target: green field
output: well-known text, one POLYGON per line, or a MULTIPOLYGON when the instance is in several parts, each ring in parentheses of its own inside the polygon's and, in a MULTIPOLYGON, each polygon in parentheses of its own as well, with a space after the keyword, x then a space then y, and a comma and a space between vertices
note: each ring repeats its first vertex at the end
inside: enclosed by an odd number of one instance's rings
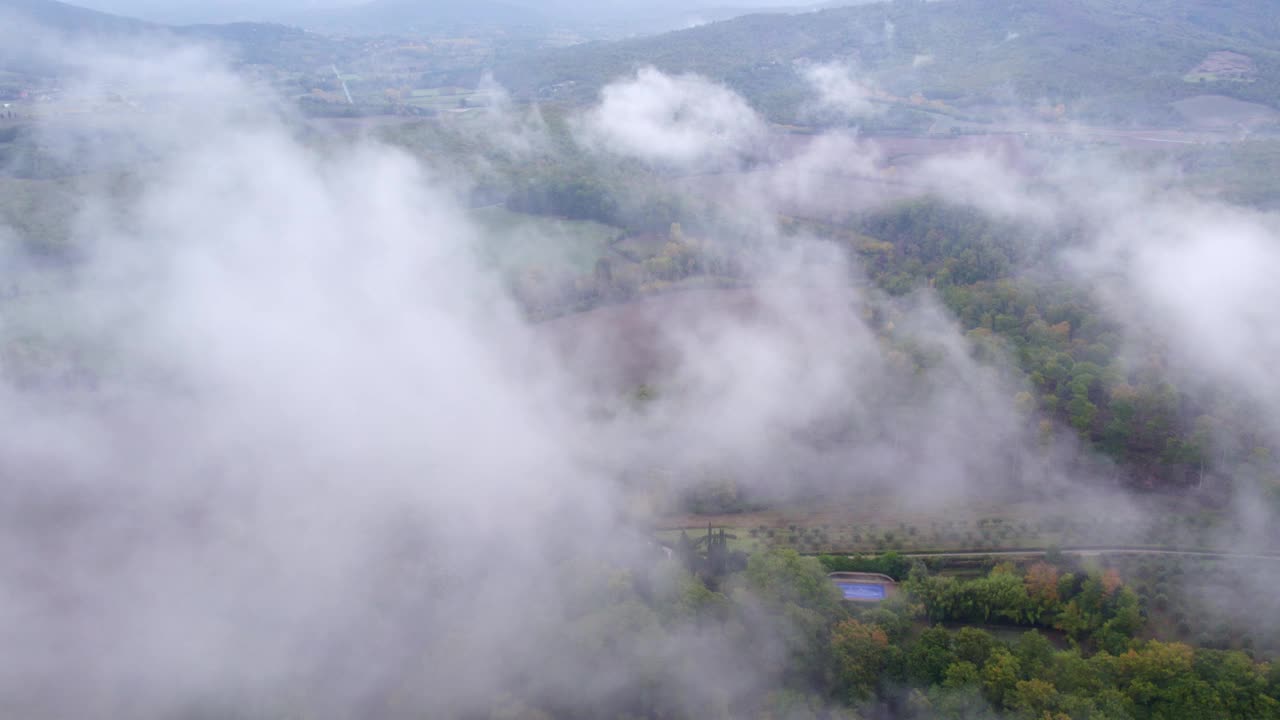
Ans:
MULTIPOLYGON (((728 541, 729 550, 751 553, 763 551, 769 546, 765 541, 751 537, 748 533, 733 531, 728 541)), ((673 547, 679 539, 682 532, 687 534, 689 539, 694 541, 706 534, 704 529, 693 528, 686 530, 666 530, 658 531, 655 535, 659 542, 673 547)))
POLYGON ((456 109, 463 106, 468 107, 481 107, 488 104, 491 96, 486 92, 479 92, 458 88, 432 88, 413 90, 406 102, 414 107, 437 110, 443 110, 456 109))
POLYGON ((456 87, 436 87, 432 88, 421 88, 412 90, 411 94, 413 98, 455 97, 460 96, 468 96, 477 94, 476 92, 468 89, 456 87))
POLYGON ((1015 503, 1003 508, 959 508, 947 513, 916 512, 871 504, 860 508, 798 508, 708 516, 688 515, 668 519, 659 523, 665 534, 677 536, 682 528, 694 534, 709 523, 738 535, 741 550, 756 547, 786 547, 805 553, 850 553, 964 551, 1108 545, 1160 548, 1226 549, 1223 544, 1230 536, 1214 513, 1166 508, 1149 513, 1150 521, 1144 524, 1122 515, 1103 517, 1015 503))
POLYGON ((483 258, 506 273, 513 274, 535 269, 550 273, 591 273, 598 259, 610 254, 609 244, 623 232, 615 227, 592 221, 563 219, 512 212, 500 207, 488 207, 475 210, 472 214, 482 231, 480 252, 483 258))
MULTIPOLYGON (((39 254, 50 254, 65 250, 70 240, 74 218, 82 202, 74 182, 63 180, 22 179, 0 176, 0 250, 24 249, 39 254), (5 233, 2 228, 9 228, 13 233, 5 233)), ((18 154, 6 155, 6 145, 0 145, 0 163, 8 157, 16 163, 27 159, 18 154)))

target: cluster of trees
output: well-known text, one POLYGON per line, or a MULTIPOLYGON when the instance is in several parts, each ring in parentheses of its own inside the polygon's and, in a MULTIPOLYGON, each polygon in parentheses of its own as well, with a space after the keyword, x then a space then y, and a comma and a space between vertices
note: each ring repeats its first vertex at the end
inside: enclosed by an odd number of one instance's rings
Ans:
POLYGON ((911 718, 988 718, 992 715, 1033 720, 1221 717, 1280 718, 1280 668, 1257 662, 1244 652, 1197 649, 1185 644, 1141 639, 1145 619, 1136 596, 1114 572, 1081 575, 1061 572, 1055 565, 1039 562, 1023 570, 1003 565, 984 577, 968 580, 928 575, 917 567, 903 586, 903 600, 851 612, 855 616, 834 625, 831 634, 834 692, 855 706, 875 700, 895 707, 899 716, 911 718), (919 614, 934 622, 1051 626, 1064 641, 1055 642, 1034 628, 1005 643, 980 626, 918 628, 919 614))
POLYGON ((879 555, 864 556, 860 555, 849 556, 839 555, 822 555, 817 558, 828 572, 860 572, 877 573, 886 575, 896 580, 905 580, 912 567, 910 560, 893 551, 879 555))
POLYGON ((933 197, 903 202, 884 210, 855 218, 848 225, 862 236, 853 236, 861 242, 857 247, 868 270, 887 291, 900 295, 918 287, 922 280, 938 287, 965 286, 1010 276, 1013 269, 1037 254, 1037 250, 1049 245, 1044 240, 1029 236, 1027 229, 1012 223, 996 221, 974 208, 948 204, 933 197))
POLYGON ((1173 376, 1158 344, 1121 360, 1121 327, 1105 312, 1092 292, 1054 268, 1054 253, 1075 241, 1070 226, 1048 234, 989 218, 977 210, 927 198, 909 201, 825 231, 851 245, 876 283, 892 295, 927 285, 936 289, 973 340, 976 351, 991 358, 1013 356, 1030 385, 1017 402, 1026 408, 1037 408, 1073 429, 1089 444, 1128 467, 1138 483, 1151 488, 1199 486, 1218 473, 1267 473, 1266 458, 1272 454, 1268 439, 1258 433, 1257 412, 1246 399, 1196 385, 1192 379, 1173 376), (1223 438, 1234 438, 1234 444, 1223 445, 1223 438))
POLYGON ((559 216, 574 219, 592 220, 607 224, 616 224, 619 219, 619 205, 608 188, 593 178, 581 175, 552 174, 542 177, 521 179, 506 200, 505 205, 510 210, 533 214, 559 216))
POLYGON ((1021 572, 1011 565, 1000 565, 985 577, 966 581, 914 572, 903 589, 923 604, 926 615, 934 622, 1001 623, 1024 626, 1053 627, 1072 641, 1121 653, 1129 641, 1143 626, 1138 596, 1130 589, 1123 586, 1116 572, 1087 574, 1063 573, 1054 565, 1039 561, 1021 572))
POLYGON ((1280 718, 1280 704, 1276 700, 1279 676, 1270 665, 1257 663, 1244 653, 1197 649, 1181 643, 1137 641, 1118 654, 1103 651, 1089 656, 1074 648, 1058 649, 1038 631, 1028 631, 1012 642, 1001 642, 984 630, 968 627, 953 631, 934 626, 915 635, 894 626, 893 611, 880 610, 876 619, 850 619, 833 628, 832 639, 839 689, 850 703, 865 703, 875 697, 898 707, 898 717, 926 719, 986 719, 994 716, 1030 720, 1182 720, 1186 718, 1280 718))
MULTIPOLYGON (((1182 720, 1186 718, 1280 718, 1280 667, 1253 659, 1248 653, 1195 648, 1187 644, 1144 639, 1143 617, 1133 593, 1113 574, 1068 573, 1043 562, 1024 568, 1000 567, 985 576, 967 580, 930 576, 917 566, 894 598, 878 604, 845 604, 820 560, 780 548, 754 554, 742 565, 721 564, 709 573, 711 557, 729 558, 724 537, 712 531, 701 541, 682 543, 682 553, 698 572, 681 571, 676 582, 656 582, 642 573, 624 573, 607 582, 612 600, 592 614, 591 626, 612 635, 637 629, 653 636, 679 634, 705 643, 736 648, 735 666, 745 668, 762 661, 776 673, 750 690, 699 708, 674 708, 662 700, 671 669, 656 665, 643 671, 647 690, 615 699, 628 717, 682 716, 695 711, 706 717, 781 718, 1023 719, 1028 720, 1182 720)), ((569 706, 540 710, 577 717, 569 706)))

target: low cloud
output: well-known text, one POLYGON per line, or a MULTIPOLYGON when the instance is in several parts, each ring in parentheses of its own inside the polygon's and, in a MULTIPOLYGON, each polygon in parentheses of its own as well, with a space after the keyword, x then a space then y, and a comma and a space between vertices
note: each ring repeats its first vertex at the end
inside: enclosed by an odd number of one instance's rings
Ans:
POLYGON ((850 120, 877 114, 883 109, 873 101, 876 91, 874 84, 858 76, 854 68, 846 63, 822 63, 803 68, 802 76, 816 96, 806 112, 821 118, 850 120))
MULTIPOLYGON (((129 189, 97 192, 73 226, 89 251, 65 295, 40 308, 6 304, 1 330, 56 317, 75 348, 67 372, 28 378, 18 371, 52 338, 35 338, 3 359, 0 454, 7 489, 0 506, 0 630, 7 642, 0 683, 6 706, 27 717, 171 717, 179 713, 249 708, 326 717, 485 716, 517 700, 582 716, 645 704, 654 714, 708 716, 783 674, 786 650, 739 626, 718 634, 683 626, 616 592, 619 583, 650 583, 657 597, 680 588, 632 498, 635 491, 674 494, 707 478, 730 478, 761 498, 870 495, 928 510, 973 498, 1070 498, 1074 510, 1143 522, 1122 497, 1080 490, 1096 468, 1070 440, 1049 432, 1016 399, 1027 387, 1000 345, 985 362, 930 288, 892 299, 872 288, 849 248, 783 227, 777 215, 801 206, 831 214, 853 202, 882 203, 884 152, 855 134, 826 133, 762 171, 732 176, 725 216, 672 241, 726 248, 750 259, 733 290, 695 290, 530 324, 498 275, 477 259, 478 229, 455 197, 456 186, 407 154, 365 138, 318 149, 299 136, 297 121, 278 99, 254 90, 201 50, 145 57, 85 53, 80 88, 124 87, 142 109, 120 125, 137 144, 108 149, 101 167, 130 168, 129 189), (656 397, 636 403, 640 383, 653 383, 656 397)), ((1280 392, 1269 370, 1280 355, 1280 336, 1266 322, 1280 265, 1275 217, 1182 195, 1161 197, 1141 181, 1109 182, 1090 170, 1031 175, 1012 158, 996 152, 959 154, 923 164, 895 184, 1040 225, 1085 219, 1067 262, 1104 294, 1135 334, 1157 332, 1189 366, 1274 405, 1280 392)), ((767 125, 738 95, 697 75, 667 76, 649 67, 610 86, 572 126, 581 145, 676 173, 738 168, 769 151, 767 125)), ((498 101, 478 125, 514 156, 549 153, 543 120, 498 101)), ((830 109, 852 116, 873 111, 869 90, 841 66, 819 66, 809 76, 830 109)))
POLYGON ((735 166, 765 139, 768 126, 742 98, 728 89, 696 75, 667 75, 653 68, 645 68, 638 71, 634 79, 612 83, 602 90, 599 104, 583 118, 578 126, 580 140, 587 146, 639 159, 657 166, 679 169, 711 169, 735 166))

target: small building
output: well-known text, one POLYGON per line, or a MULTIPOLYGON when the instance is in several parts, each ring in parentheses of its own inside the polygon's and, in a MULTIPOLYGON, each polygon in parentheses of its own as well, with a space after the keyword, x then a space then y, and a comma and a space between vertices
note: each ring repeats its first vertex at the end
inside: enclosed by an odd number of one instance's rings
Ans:
POLYGON ((841 590, 844 600, 854 602, 879 602, 892 597, 897 594, 897 583, 893 579, 886 575, 875 573, 847 572, 833 572, 828 575, 829 579, 841 590))

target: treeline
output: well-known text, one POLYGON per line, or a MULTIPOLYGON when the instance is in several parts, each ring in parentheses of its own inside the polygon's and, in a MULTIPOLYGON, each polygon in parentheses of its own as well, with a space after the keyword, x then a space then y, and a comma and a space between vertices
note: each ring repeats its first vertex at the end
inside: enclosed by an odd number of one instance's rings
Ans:
POLYGON ((828 572, 862 572, 883 574, 900 581, 906 579, 912 566, 911 561, 895 552, 890 552, 880 555, 865 556, 857 555, 850 556, 838 555, 822 555, 818 557, 819 561, 828 572))
POLYGON ((1129 641, 1144 625, 1137 594, 1122 585, 1119 575, 1114 572, 1094 574, 1061 573, 1055 565, 1039 561, 1022 572, 1010 565, 999 566, 985 577, 967 581, 945 576, 932 576, 916 571, 904 586, 904 590, 923 604, 926 615, 935 622, 989 623, 993 622, 1032 627, 1048 627, 1062 632, 1073 641, 1117 653, 1124 651, 1129 641))

